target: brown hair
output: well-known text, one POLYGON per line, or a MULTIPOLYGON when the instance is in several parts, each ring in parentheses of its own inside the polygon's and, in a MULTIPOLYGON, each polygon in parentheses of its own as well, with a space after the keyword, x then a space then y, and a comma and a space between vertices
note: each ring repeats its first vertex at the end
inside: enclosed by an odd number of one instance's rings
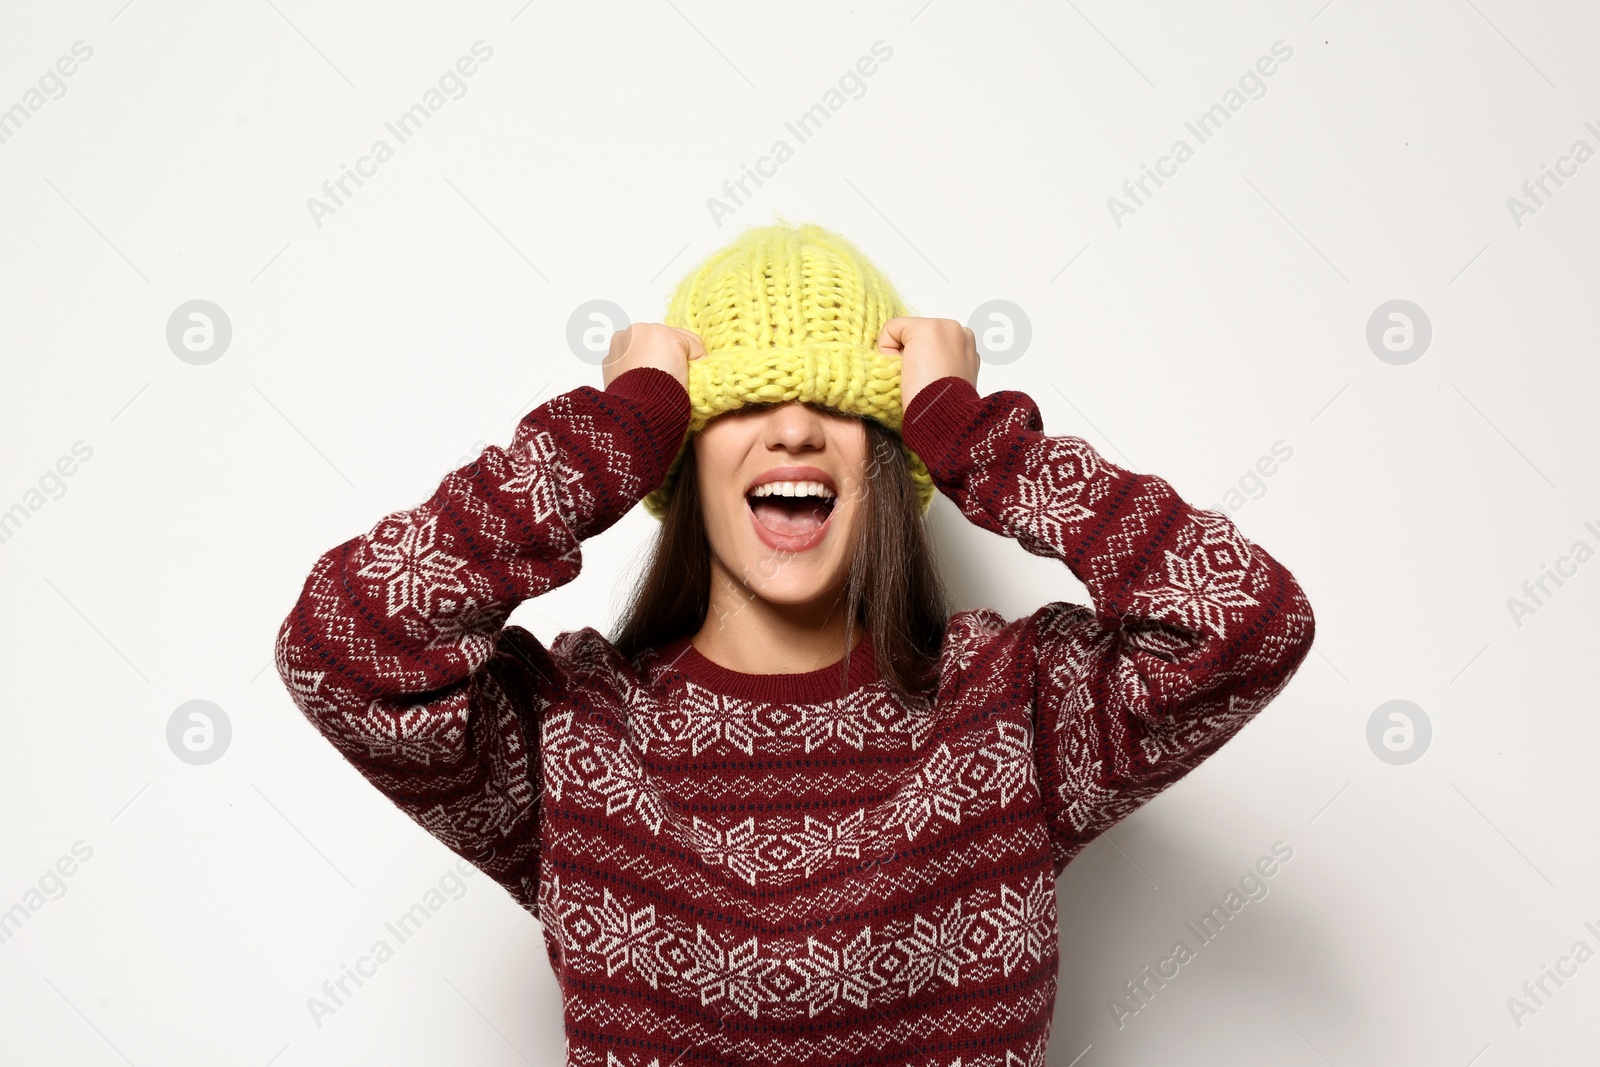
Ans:
MULTIPOLYGON (((938 682, 938 659, 948 615, 948 603, 899 436, 874 420, 858 417, 865 425, 869 460, 864 488, 846 484, 839 492, 862 492, 863 506, 855 551, 842 594, 846 605, 846 648, 853 648, 856 624, 870 632, 878 671, 902 697, 928 697, 938 682)), ((686 446, 675 485, 649 560, 634 589, 613 644, 629 659, 645 649, 662 646, 701 629, 709 609, 712 552, 701 515, 695 449, 686 446)), ((848 657, 841 664, 841 696, 847 683, 848 657)))

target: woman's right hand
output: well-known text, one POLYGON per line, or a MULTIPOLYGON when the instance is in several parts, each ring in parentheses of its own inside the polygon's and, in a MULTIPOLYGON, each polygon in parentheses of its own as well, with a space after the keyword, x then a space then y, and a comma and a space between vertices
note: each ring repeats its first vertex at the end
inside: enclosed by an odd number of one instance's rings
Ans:
POLYGON ((655 367, 671 374, 687 389, 688 360, 706 356, 702 339, 694 332, 657 323, 636 323, 612 335, 609 352, 602 364, 604 385, 608 386, 617 377, 629 370, 645 366, 655 367))

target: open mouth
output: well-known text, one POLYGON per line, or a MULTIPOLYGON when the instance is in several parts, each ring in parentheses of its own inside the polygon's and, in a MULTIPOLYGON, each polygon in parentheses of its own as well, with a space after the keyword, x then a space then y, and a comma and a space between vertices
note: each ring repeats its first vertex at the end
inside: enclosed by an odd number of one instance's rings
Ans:
POLYGON ((831 487, 819 481, 770 481, 756 486, 745 496, 756 523, 779 538, 808 538, 818 532, 825 525, 835 506, 836 495, 831 487))

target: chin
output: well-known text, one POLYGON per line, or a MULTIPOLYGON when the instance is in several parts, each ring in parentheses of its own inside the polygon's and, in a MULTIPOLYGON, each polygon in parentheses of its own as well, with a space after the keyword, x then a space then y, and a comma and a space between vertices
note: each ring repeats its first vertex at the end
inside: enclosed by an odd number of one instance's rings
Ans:
POLYGON ((842 585, 845 576, 840 568, 830 566, 825 574, 813 563, 775 553, 750 560, 742 570, 750 590, 768 602, 790 606, 808 604, 825 597, 832 598, 842 585))
POLYGON ((729 550, 722 558, 723 567, 752 593, 769 603, 786 606, 799 606, 836 599, 847 578, 850 564, 849 548, 855 524, 853 511, 835 512, 830 505, 821 526, 802 536, 787 536, 762 527, 746 497, 740 497, 726 509, 718 508, 712 540, 729 550))

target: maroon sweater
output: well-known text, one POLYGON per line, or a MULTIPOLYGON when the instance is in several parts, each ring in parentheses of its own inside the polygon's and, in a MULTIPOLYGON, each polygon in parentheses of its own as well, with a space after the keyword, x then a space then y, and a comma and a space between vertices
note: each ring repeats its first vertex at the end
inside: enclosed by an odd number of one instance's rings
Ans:
POLYGON ((960 611, 948 621, 935 700, 899 700, 875 670, 870 633, 843 663, 804 674, 749 675, 715 665, 683 638, 628 661, 593 627, 560 634, 548 646, 506 619, 514 607, 577 576, 581 541, 606 530, 661 481, 687 430, 689 396, 670 374, 638 367, 601 390, 582 386, 542 404, 520 422, 510 443, 449 474, 424 505, 393 513, 319 558, 277 637, 276 665, 297 706, 358 770, 422 827, 494 878, 539 920, 562 995, 569 1064, 590 1067, 796 1064, 995 1067, 1042 1066, 1055 1000, 1058 955, 1054 879, 1086 844, 1214 753, 1283 688, 1311 648, 1312 610, 1291 573, 1220 514, 1191 507, 1163 479, 1115 467, 1078 436, 1045 436, 1035 403, 1017 390, 982 396, 961 378, 944 378, 917 394, 902 433, 968 520, 1064 564, 1091 592, 1093 608, 1055 601, 1011 622, 989 609, 960 611))

